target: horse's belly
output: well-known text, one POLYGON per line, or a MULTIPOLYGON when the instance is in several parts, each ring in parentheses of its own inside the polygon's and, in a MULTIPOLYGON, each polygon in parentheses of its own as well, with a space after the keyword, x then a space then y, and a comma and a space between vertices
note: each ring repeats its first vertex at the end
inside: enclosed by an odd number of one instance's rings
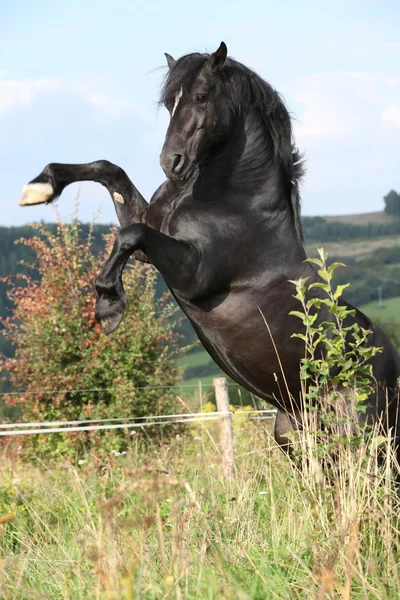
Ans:
POLYGON ((305 352, 303 346, 291 338, 287 328, 278 330, 275 323, 271 335, 257 307, 241 309, 237 305, 234 315, 230 314, 230 307, 224 302, 218 309, 208 312, 188 311, 188 316, 192 323, 201 342, 218 365, 235 381, 253 393, 274 403, 288 402, 288 389, 295 398, 299 396, 300 389, 299 374, 300 361, 305 352))

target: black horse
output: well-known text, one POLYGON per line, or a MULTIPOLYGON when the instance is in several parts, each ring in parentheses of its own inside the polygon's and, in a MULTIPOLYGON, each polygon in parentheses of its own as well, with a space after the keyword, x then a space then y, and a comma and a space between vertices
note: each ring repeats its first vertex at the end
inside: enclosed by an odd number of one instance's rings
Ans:
MULTIPOLYGON (((153 264, 162 275, 175 298, 189 319, 204 347, 225 372, 245 388, 279 408, 274 435, 282 447, 287 445, 284 435, 301 406, 299 366, 304 353, 304 342, 290 336, 299 329, 299 319, 288 314, 299 309, 291 280, 309 277, 309 283, 320 280, 315 269, 307 262, 301 232, 299 185, 303 171, 302 161, 294 145, 290 116, 279 94, 256 73, 227 56, 226 44, 222 43, 214 54, 193 53, 176 60, 166 54, 169 69, 162 91, 161 101, 170 113, 170 121, 160 161, 167 178, 147 203, 121 168, 103 160, 81 165, 51 164, 24 188, 21 205, 51 202, 71 183, 84 180, 98 181, 110 191, 121 227, 110 256, 96 282, 97 302, 96 316, 106 334, 112 332, 123 319, 126 303, 122 280, 122 272, 130 256, 153 264), (265 328, 264 317, 271 331, 265 328)), ((399 356, 383 331, 357 310, 355 319, 360 326, 372 329, 371 344, 384 349, 371 360, 377 387, 370 399, 369 412, 374 418, 384 415, 386 423, 397 431, 397 379, 400 374, 399 356)))

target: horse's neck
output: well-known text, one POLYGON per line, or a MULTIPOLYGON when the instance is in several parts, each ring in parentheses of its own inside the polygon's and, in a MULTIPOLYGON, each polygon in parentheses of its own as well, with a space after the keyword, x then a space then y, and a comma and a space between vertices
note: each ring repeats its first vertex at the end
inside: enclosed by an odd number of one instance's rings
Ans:
MULTIPOLYGON (((290 195, 289 182, 284 180, 284 174, 276 160, 272 143, 256 115, 249 113, 243 122, 238 122, 227 140, 221 145, 217 146, 207 158, 200 170, 208 180, 214 179, 219 187, 219 182, 229 194, 240 195, 245 193, 248 198, 264 195, 267 188, 274 189, 280 196, 283 189, 287 188, 290 195)), ((271 196, 268 200, 272 203, 275 199, 271 196)))
POLYGON ((265 234, 278 245, 282 244, 287 246, 286 253, 293 254, 292 260, 304 261, 306 257, 304 247, 298 239, 298 234, 296 230, 291 195, 293 186, 288 174, 276 158, 271 142, 259 121, 258 117, 250 113, 243 124, 237 128, 232 136, 225 145, 215 156, 210 164, 210 172, 211 179, 215 177, 216 189, 223 189, 224 195, 229 203, 236 203, 240 206, 246 206, 248 210, 257 212, 265 218, 265 234))
POLYGON ((267 176, 267 166, 270 159, 262 133, 249 116, 244 122, 238 122, 230 134, 229 138, 225 140, 223 144, 218 144, 203 163, 201 170, 208 179, 214 179, 218 182, 222 182, 223 187, 231 191, 248 189, 248 193, 252 194, 265 183, 267 176))

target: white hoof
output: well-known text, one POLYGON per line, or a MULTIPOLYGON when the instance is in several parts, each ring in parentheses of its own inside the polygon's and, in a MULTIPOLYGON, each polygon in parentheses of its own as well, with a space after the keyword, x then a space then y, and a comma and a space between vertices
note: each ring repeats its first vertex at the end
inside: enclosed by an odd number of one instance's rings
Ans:
POLYGON ((22 190, 22 197, 19 203, 20 206, 32 205, 45 203, 51 201, 54 197, 54 190, 51 184, 47 183, 31 183, 24 186, 22 190))

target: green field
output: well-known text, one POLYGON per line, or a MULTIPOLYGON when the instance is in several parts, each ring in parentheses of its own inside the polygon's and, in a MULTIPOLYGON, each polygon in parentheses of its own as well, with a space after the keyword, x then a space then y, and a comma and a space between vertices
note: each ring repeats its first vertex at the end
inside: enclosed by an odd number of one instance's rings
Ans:
POLYGON ((376 302, 372 302, 364 305, 360 307, 360 310, 370 317, 370 318, 385 321, 392 319, 400 323, 400 297, 395 297, 383 301, 381 306, 376 302))
POLYGON ((224 374, 215 363, 207 352, 203 348, 199 348, 197 351, 193 352, 178 360, 178 366, 183 368, 182 383, 185 385, 198 385, 199 381, 206 385, 211 384, 214 377, 217 377, 224 374))
MULTIPOLYGON (((200 349, 178 360, 178 365, 184 369, 178 390, 178 393, 187 398, 190 409, 203 403, 209 401, 215 402, 213 383, 214 378, 219 377, 226 377, 226 375, 215 363, 204 349, 200 349), (197 376, 191 377, 188 369, 194 367, 199 370, 197 376)), ((256 400, 251 393, 245 390, 228 377, 230 402, 235 406, 250 405, 254 406, 256 400)))
POLYGON ((189 366, 201 366, 208 362, 211 358, 205 350, 201 348, 201 349, 192 352, 181 358, 177 362, 178 366, 186 368, 189 366))

